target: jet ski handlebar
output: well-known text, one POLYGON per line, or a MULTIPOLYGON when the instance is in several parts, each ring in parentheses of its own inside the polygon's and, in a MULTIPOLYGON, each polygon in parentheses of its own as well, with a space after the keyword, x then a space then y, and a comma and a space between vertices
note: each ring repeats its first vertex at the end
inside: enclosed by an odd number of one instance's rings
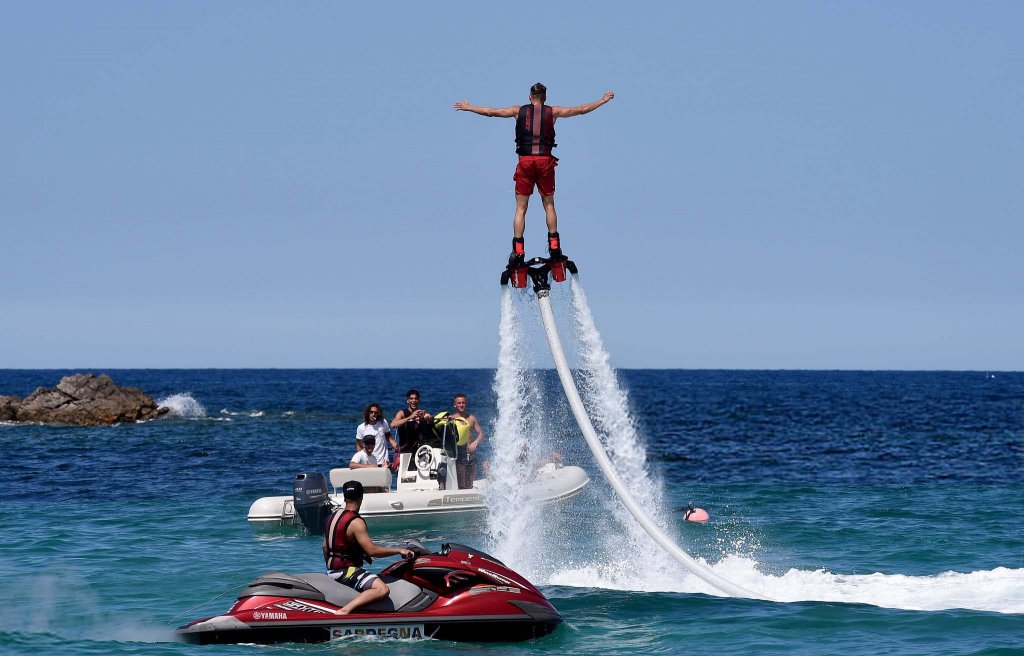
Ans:
POLYGON ((413 557, 408 559, 413 560, 417 557, 422 556, 426 556, 431 554, 430 550, 425 547, 420 541, 413 539, 409 539, 404 542, 404 546, 408 549, 413 552, 413 557))

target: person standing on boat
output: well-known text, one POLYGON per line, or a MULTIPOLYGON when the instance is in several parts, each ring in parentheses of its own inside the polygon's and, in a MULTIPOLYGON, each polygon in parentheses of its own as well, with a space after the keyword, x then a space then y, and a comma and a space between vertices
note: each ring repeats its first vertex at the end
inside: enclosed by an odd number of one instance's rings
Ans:
POLYGON ((383 465, 383 463, 379 463, 374 455, 375 443, 376 441, 373 435, 365 435, 362 440, 361 446, 354 454, 350 462, 349 469, 376 468, 383 465))
POLYGON ((597 101, 573 107, 551 106, 546 105, 546 87, 538 82, 530 88, 528 104, 503 108, 477 107, 464 100, 455 102, 454 108, 459 111, 466 111, 488 117, 515 118, 516 151, 520 158, 514 175, 516 207, 513 224, 513 249, 508 262, 509 267, 521 266, 525 259, 524 236, 526 211, 534 186, 538 188, 545 211, 548 234, 549 256, 553 259, 562 259, 554 199, 555 187, 555 170, 558 160, 551 154, 555 145, 555 123, 558 118, 567 118, 588 113, 604 105, 614 98, 614 92, 608 91, 597 101))
POLYGON ((384 418, 380 405, 376 403, 370 403, 364 410, 364 421, 356 428, 356 453, 360 452, 363 448, 362 441, 364 436, 371 435, 376 439, 373 454, 378 464, 389 462, 387 448, 389 443, 395 453, 398 449, 398 445, 390 433, 391 427, 384 418))
MULTIPOLYGON (((406 393, 407 408, 398 411, 391 423, 391 427, 398 429, 399 441, 399 452, 414 455, 417 449, 424 444, 432 444, 436 442, 436 436, 433 430, 433 416, 419 408, 420 394, 417 389, 411 389, 406 393)), ((416 468, 414 460, 410 456, 409 471, 416 468)))
POLYGON ((410 549, 385 547, 374 544, 370 538, 364 521, 359 514, 363 498, 363 486, 357 481, 348 481, 342 485, 345 507, 336 511, 329 517, 325 526, 325 536, 322 548, 328 575, 339 583, 351 587, 359 593, 357 597, 334 613, 338 615, 347 615, 357 608, 385 598, 390 594, 389 587, 378 576, 363 569, 362 564, 372 562, 373 557, 378 558, 397 555, 407 558, 415 557, 410 549))
POLYGON ((455 395, 453 403, 455 411, 438 413, 437 418, 443 421, 451 422, 457 430, 458 437, 457 444, 456 471, 459 489, 469 489, 474 486, 477 467, 475 453, 480 443, 484 438, 484 433, 476 416, 468 412, 468 397, 464 394, 460 393, 455 395), (469 439, 475 430, 475 439, 469 439))

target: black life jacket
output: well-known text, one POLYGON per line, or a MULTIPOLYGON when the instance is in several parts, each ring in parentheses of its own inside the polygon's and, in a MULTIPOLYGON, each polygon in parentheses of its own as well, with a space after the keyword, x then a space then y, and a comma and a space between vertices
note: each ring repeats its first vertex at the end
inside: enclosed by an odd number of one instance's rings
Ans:
POLYGON ((544 155, 551 156, 553 147, 556 147, 553 111, 551 107, 541 104, 541 120, 535 120, 535 108, 533 104, 525 104, 520 107, 516 123, 516 152, 520 155, 544 155))
POLYGON ((329 518, 324 531, 327 543, 327 549, 326 562, 328 570, 340 570, 352 566, 360 567, 365 563, 373 562, 357 542, 348 540, 347 529, 351 522, 361 517, 358 513, 347 509, 332 514, 329 518))
MULTIPOLYGON (((409 421, 404 423, 398 427, 399 443, 399 453, 410 453, 414 454, 419 447, 424 444, 433 444, 437 442, 437 439, 432 422, 422 420, 418 421, 409 421)), ((407 409, 403 409, 403 418, 413 414, 407 409)))

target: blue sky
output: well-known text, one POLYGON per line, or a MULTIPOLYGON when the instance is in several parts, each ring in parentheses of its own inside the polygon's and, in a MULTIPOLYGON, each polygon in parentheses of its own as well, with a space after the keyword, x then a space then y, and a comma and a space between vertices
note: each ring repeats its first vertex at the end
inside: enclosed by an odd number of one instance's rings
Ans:
MULTIPOLYGON (((576 260, 607 349, 618 367, 1024 370, 1024 226, 1024 38, 1024 5, 1014 2, 784 2, 704 3, 529 3, 5 2, 0 5, 0 235, 0 368, 207 367, 493 367, 496 361, 500 269, 510 247, 514 122, 453 111, 455 99, 494 106, 521 104, 535 81, 546 83, 551 105, 580 105, 614 89, 615 101, 589 115, 558 121, 558 205, 564 250, 576 260)), ((538 197, 528 215, 527 252, 540 255, 545 235, 538 197)))

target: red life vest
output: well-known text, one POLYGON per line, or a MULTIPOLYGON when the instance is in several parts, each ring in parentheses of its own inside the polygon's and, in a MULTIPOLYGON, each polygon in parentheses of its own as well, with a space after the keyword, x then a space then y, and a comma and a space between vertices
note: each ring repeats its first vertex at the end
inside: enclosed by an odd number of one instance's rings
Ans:
POLYGON ((527 104, 520 107, 516 123, 516 151, 520 156, 539 155, 551 156, 553 147, 556 147, 553 111, 551 107, 541 104, 541 120, 535 120, 535 105, 527 104))
POLYGON ((350 540, 347 534, 347 529, 351 522, 361 518, 359 514, 350 510, 342 510, 334 513, 329 517, 325 532, 327 543, 327 549, 326 562, 328 570, 340 570, 352 566, 361 567, 363 563, 371 563, 371 558, 366 554, 358 543, 350 540))

